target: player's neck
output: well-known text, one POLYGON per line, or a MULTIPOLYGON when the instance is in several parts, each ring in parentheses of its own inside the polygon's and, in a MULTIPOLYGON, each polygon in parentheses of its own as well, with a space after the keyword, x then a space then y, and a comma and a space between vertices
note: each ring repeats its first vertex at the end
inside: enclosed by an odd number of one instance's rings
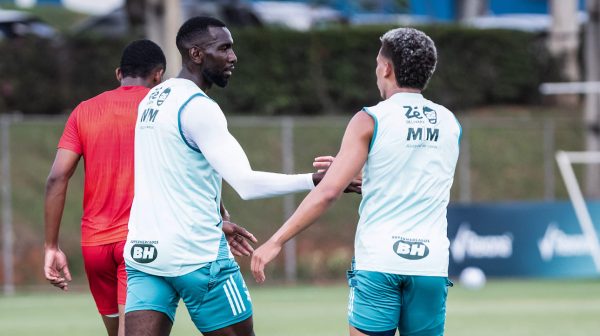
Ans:
POLYGON ((385 99, 387 99, 397 93, 421 93, 421 90, 419 89, 403 87, 399 87, 395 86, 396 87, 392 87, 385 91, 385 99))
POLYGON ((184 66, 178 75, 177 78, 187 79, 195 83, 201 90, 205 92, 209 89, 210 89, 211 85, 206 82, 202 73, 195 72, 191 71, 185 67, 184 66))
POLYGON ((147 85, 146 80, 142 79, 144 78, 134 77, 126 77, 120 80, 120 86, 145 86, 147 85))

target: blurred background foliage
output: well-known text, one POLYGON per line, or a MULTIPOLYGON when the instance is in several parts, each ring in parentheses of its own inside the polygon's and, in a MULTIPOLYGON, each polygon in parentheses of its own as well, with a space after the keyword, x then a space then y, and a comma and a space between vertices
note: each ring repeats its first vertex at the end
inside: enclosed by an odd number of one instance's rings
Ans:
MULTIPOLYGON (((374 76, 375 60, 381 34, 392 27, 388 26, 358 26, 301 32, 283 29, 263 28, 249 28, 233 30, 238 63, 229 87, 225 90, 216 88, 209 92, 227 113, 262 115, 296 115, 351 114, 363 107, 375 104, 379 99, 374 76)), ((542 37, 538 34, 507 30, 480 30, 451 25, 418 26, 436 41, 439 57, 436 73, 424 95, 454 110, 493 104, 528 104, 539 103, 541 98, 537 88, 541 82, 560 80, 555 59, 549 56, 542 37)), ((81 101, 118 85, 112 70, 118 66, 122 48, 134 37, 112 38, 88 35, 65 35, 59 40, 46 40, 33 37, 1 41, 0 111, 9 112, 16 111, 26 114, 59 114, 68 112, 81 101), (15 64, 27 64, 26 69, 15 64)))

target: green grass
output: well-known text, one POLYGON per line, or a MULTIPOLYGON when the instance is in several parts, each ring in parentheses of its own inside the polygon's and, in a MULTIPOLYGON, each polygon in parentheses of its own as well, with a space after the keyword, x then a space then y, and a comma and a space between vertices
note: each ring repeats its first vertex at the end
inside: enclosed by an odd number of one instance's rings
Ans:
MULTIPOLYGON (((446 336, 507 336, 561 336, 565 335, 588 336, 598 335, 600 328, 600 281, 492 281, 481 291, 469 291, 457 285, 450 290, 448 299, 446 336)), ((255 316, 255 331, 258 336, 282 335, 291 336, 330 336, 347 334, 346 309, 347 288, 342 285, 331 286, 265 287, 251 287, 255 316)), ((0 329, 2 335, 20 336, 39 335, 103 335, 103 329, 90 295, 82 292, 57 292, 29 293, 0 298, 0 329)), ((184 309, 180 306, 172 335, 187 335, 198 334, 184 309)))

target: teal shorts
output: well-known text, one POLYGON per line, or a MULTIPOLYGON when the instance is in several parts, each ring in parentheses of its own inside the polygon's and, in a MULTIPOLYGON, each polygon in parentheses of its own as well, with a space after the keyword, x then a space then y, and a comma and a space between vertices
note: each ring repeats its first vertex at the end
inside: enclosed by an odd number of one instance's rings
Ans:
POLYGON ((348 309, 349 324, 360 330, 376 333, 399 330, 401 336, 434 336, 443 335, 446 313, 446 301, 448 289, 452 284, 447 277, 421 276, 413 276, 358 270, 349 270, 348 277, 350 289, 348 309))
POLYGON ((173 322, 179 299, 183 300, 194 323, 201 332, 209 332, 229 326, 242 321, 252 316, 252 306, 250 296, 237 263, 232 258, 213 262, 197 270, 181 276, 171 277, 156 276, 139 271, 127 265, 127 295, 125 312, 144 310, 158 311, 166 314, 173 322))

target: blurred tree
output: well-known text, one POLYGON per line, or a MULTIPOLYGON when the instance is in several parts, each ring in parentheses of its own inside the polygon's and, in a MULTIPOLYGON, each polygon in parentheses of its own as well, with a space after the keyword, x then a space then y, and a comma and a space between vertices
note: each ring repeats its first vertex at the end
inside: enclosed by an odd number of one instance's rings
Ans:
MULTIPOLYGON (((558 59, 562 61, 562 74, 567 81, 576 81, 580 80, 580 67, 578 53, 580 43, 579 30, 579 22, 577 16, 578 4, 578 0, 550 0, 550 10, 552 17, 552 22, 548 42, 549 51, 558 59)), ((578 100, 572 101, 575 97, 563 96, 564 103, 576 103, 578 100)))
POLYGON ((125 7, 129 24, 130 31, 133 35, 138 36, 143 36, 144 34, 146 4, 146 0, 125 0, 125 7))
POLYGON ((164 51, 167 61, 166 78, 175 76, 180 66, 180 58, 174 42, 178 30, 183 21, 183 19, 180 0, 126 0, 125 6, 131 32, 136 36, 143 36, 157 43, 164 51))

